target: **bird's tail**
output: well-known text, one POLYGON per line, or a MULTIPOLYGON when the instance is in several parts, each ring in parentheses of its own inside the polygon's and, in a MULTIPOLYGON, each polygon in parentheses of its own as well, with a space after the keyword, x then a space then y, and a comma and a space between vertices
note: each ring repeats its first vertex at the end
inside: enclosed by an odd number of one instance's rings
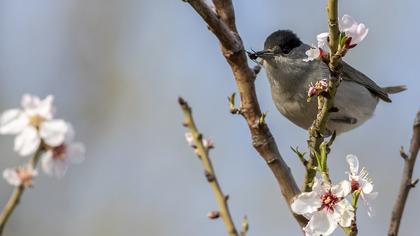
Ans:
POLYGON ((385 92, 389 94, 393 94, 401 92, 406 90, 408 88, 404 85, 397 85, 399 86, 394 86, 384 87, 382 88, 385 92))

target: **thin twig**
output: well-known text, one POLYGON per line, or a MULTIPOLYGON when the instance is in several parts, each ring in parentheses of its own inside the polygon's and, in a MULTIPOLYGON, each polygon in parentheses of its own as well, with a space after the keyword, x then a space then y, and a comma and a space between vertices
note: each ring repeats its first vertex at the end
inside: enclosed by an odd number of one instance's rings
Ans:
POLYGON ((330 76, 328 88, 328 96, 318 96, 318 110, 316 118, 309 129, 309 137, 308 144, 310 152, 310 157, 304 181, 303 191, 308 192, 312 190, 313 180, 316 174, 316 170, 315 167, 318 166, 315 153, 320 153, 320 146, 324 141, 324 135, 326 130, 326 126, 329 116, 329 114, 334 105, 334 98, 338 87, 340 83, 341 67, 341 57, 337 56, 338 52, 339 38, 338 15, 338 0, 328 0, 327 4, 327 8, 329 32, 330 57, 329 62, 330 76))
MULTIPOLYGON (((24 185, 16 186, 13 192, 3 210, 0 214, 0 236, 3 235, 3 231, 6 224, 11 215, 16 207, 19 203, 22 195, 25 189, 24 185)), ((40 146, 32 158, 29 162, 30 165, 35 169, 40 157, 43 150, 42 145, 40 145, 40 146)))
MULTIPOLYGON (((218 1, 214 0, 216 11, 214 11, 202 0, 184 0, 189 3, 208 25, 211 30, 221 43, 221 50, 232 70, 237 84, 241 101, 241 111, 247 122, 252 138, 254 147, 269 166, 278 183, 282 193, 288 204, 290 210, 290 204, 293 199, 300 191, 292 174, 289 168, 281 156, 276 143, 267 125, 264 123, 259 122, 262 115, 256 94, 254 81, 256 77, 254 70, 249 67, 245 50, 238 32, 234 26, 235 18, 232 2, 231 0, 218 1)), ((295 218, 302 228, 308 222, 303 216, 294 214, 295 218)))
POLYGON ((197 154, 202 162, 205 171, 205 175, 214 193, 217 202, 219 206, 219 211, 225 225, 227 231, 230 236, 238 236, 238 232, 236 229, 230 213, 227 201, 227 196, 223 192, 220 186, 217 178, 211 161, 209 155, 208 148, 203 144, 202 135, 198 130, 194 122, 191 109, 185 100, 179 97, 179 103, 183 111, 184 115, 184 125, 188 128, 192 135, 194 142, 194 147, 197 154))
POLYGON ((410 190, 414 187, 416 182, 418 182, 418 179, 413 181, 412 177, 415 164, 419 150, 420 146, 420 110, 416 117, 413 128, 413 134, 411 140, 409 155, 405 154, 404 163, 404 168, 398 196, 394 204, 388 234, 390 236, 397 236, 404 211, 404 209, 407 199, 410 190))

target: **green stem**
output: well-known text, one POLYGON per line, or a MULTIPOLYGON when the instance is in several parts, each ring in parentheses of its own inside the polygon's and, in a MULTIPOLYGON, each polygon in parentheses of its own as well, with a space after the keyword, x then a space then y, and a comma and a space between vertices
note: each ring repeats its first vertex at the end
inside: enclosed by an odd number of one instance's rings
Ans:
POLYGON ((320 146, 323 142, 326 129, 326 125, 329 117, 329 114, 334 105, 334 98, 338 87, 340 83, 339 79, 342 72, 341 65, 341 56, 337 56, 339 53, 339 47, 340 33, 338 23, 338 0, 328 0, 327 6, 329 33, 329 46, 331 51, 329 61, 330 77, 328 87, 328 96, 318 96, 318 110, 316 118, 309 129, 309 135, 308 146, 311 151, 303 187, 302 190, 306 192, 311 191, 314 177, 316 176, 316 168, 318 165, 316 158, 316 152, 320 153, 320 146))

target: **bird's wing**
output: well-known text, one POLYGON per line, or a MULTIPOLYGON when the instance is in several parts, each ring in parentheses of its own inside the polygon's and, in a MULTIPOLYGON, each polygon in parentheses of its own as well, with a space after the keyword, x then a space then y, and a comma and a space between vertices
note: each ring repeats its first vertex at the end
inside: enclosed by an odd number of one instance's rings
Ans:
POLYGON ((379 86, 372 80, 365 75, 354 68, 348 64, 344 62, 343 63, 343 79, 345 80, 354 82, 359 84, 365 87, 373 94, 381 99, 386 102, 391 102, 391 100, 388 95, 388 94, 384 89, 379 86))

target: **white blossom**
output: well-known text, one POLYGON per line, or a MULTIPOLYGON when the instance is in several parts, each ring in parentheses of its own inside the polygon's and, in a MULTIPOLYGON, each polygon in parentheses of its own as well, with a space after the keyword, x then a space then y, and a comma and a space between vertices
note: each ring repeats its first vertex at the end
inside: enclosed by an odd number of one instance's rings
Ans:
MULTIPOLYGON (((61 128, 65 128, 66 130, 65 134, 61 142, 57 137, 61 137, 62 133, 55 134, 53 133, 49 133, 46 131, 50 136, 45 134, 46 137, 53 137, 53 140, 60 145, 51 147, 41 155, 41 163, 43 171, 47 174, 60 178, 64 176, 70 163, 79 163, 83 161, 85 153, 85 148, 83 144, 77 142, 73 142, 75 134, 74 130, 71 124, 65 123, 64 127, 63 124, 56 124, 52 126, 62 126, 61 128)), ((54 128, 52 130, 56 130, 59 128, 54 128)), ((44 132, 40 132, 41 134, 44 132)))
POLYGON ((308 58, 303 59, 304 62, 307 62, 312 61, 319 58, 321 56, 321 52, 320 50, 322 49, 318 48, 312 47, 310 49, 305 52, 305 53, 307 57, 308 58))
POLYGON ((352 191, 360 191, 360 195, 363 201, 366 206, 368 211, 368 214, 371 218, 374 214, 374 211, 369 201, 375 199, 379 193, 373 191, 373 185, 372 180, 368 177, 368 173, 365 168, 362 168, 359 173, 359 162, 357 156, 350 154, 346 156, 347 163, 349 164, 349 168, 350 172, 348 172, 349 178, 351 182, 352 191))
POLYGON ((21 105, 21 109, 9 109, 2 113, 0 117, 0 134, 9 134, 16 135, 14 145, 14 150, 22 156, 32 155, 38 148, 42 140, 48 145, 53 146, 60 145, 64 140, 64 135, 67 131, 67 128, 63 120, 53 120, 54 107, 53 106, 53 96, 49 95, 45 99, 41 100, 39 97, 26 94, 22 98, 21 105))
POLYGON ((348 15, 343 15, 341 19, 339 21, 340 31, 345 33, 348 38, 352 37, 351 38, 350 46, 351 45, 355 45, 361 42, 367 35, 369 30, 368 29, 363 23, 358 23, 352 16, 348 15))
POLYGON ((309 236, 331 235, 340 224, 343 227, 349 227, 354 217, 354 210, 350 203, 345 198, 351 191, 351 185, 349 181, 342 181, 338 184, 333 186, 323 186, 317 178, 315 178, 312 192, 304 192, 298 195, 292 202, 291 207, 294 213, 302 215, 309 219, 308 223, 304 229, 306 235, 309 236))
POLYGON ((31 187, 33 178, 34 177, 38 175, 38 171, 34 170, 32 166, 28 164, 28 165, 20 167, 14 168, 8 168, 3 171, 3 177, 10 185, 15 186, 17 187, 22 185, 26 187, 31 187))

